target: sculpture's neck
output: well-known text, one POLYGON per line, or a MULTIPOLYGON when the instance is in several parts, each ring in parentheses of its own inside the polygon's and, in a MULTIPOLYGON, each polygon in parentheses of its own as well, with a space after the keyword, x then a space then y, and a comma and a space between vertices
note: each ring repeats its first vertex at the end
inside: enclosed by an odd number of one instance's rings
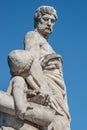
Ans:
POLYGON ((39 33, 40 35, 48 41, 48 35, 42 34, 36 27, 35 31, 39 33))

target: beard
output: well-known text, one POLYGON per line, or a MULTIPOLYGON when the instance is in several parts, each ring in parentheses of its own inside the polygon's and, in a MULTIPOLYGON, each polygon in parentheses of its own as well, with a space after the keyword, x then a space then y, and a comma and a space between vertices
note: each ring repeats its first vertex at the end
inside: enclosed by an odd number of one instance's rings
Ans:
POLYGON ((47 26, 47 25, 40 24, 37 28, 40 33, 46 35, 48 35, 52 33, 53 31, 53 29, 52 28, 47 26))

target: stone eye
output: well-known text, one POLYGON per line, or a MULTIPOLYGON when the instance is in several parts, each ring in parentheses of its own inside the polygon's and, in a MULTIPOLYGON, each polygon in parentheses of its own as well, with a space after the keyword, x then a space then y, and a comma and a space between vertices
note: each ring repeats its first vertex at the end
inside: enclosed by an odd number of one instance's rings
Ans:
POLYGON ((51 19, 51 23, 54 23, 56 21, 53 19, 51 19))
POLYGON ((48 21, 49 19, 45 17, 44 18, 43 17, 44 21, 48 21))

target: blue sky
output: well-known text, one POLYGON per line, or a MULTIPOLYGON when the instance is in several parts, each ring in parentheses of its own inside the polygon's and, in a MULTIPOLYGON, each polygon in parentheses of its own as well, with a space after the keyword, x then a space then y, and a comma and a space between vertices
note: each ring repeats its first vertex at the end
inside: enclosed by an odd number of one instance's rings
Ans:
POLYGON ((8 86, 11 75, 10 74, 7 61, 7 56, 10 51, 16 49, 22 49, 23 47, 23 43, 24 37, 27 31, 30 31, 34 29, 33 24, 33 17, 36 9, 41 5, 48 5, 52 6, 57 10, 58 14, 58 19, 54 27, 54 31, 52 35, 50 35, 49 40, 49 42, 56 52, 62 55, 64 64, 63 65, 63 69, 64 77, 67 89, 68 99, 70 110, 71 115, 72 119, 71 124, 71 129, 74 130, 87 130, 87 101, 86 103, 87 95, 87 1, 85 0, 71 0, 73 1, 67 0, 0 0, 0 90, 6 91, 6 90, 8 86))

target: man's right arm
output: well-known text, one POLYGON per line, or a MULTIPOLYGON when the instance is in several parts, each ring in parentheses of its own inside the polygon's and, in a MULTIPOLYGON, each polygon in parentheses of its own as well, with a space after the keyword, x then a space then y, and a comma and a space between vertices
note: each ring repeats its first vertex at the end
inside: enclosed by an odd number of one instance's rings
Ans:
MULTIPOLYGON (((39 54, 40 50, 39 49, 39 39, 36 32, 32 31, 30 32, 28 32, 25 37, 24 45, 24 49, 30 52, 30 53, 33 57, 34 60, 30 70, 30 75, 32 75, 33 80, 37 83, 38 87, 40 86, 39 82, 42 74, 42 71, 41 66, 39 60, 39 56, 40 58, 39 54)), ((29 78, 28 79, 29 81, 29 78)))
POLYGON ((30 75, 31 75, 34 81, 38 86, 40 89, 41 87, 41 92, 44 92, 42 93, 47 94, 48 91, 46 90, 50 90, 47 88, 49 88, 47 83, 46 80, 45 76, 44 76, 42 68, 39 60, 40 58, 40 35, 36 34, 38 33, 33 31, 32 32, 28 32, 25 37, 25 44, 24 42, 25 46, 25 50, 28 50, 32 56, 33 56, 34 60, 31 67, 30 71, 30 75))
POLYGON ((24 44, 24 49, 30 52, 30 53, 34 58, 35 60, 39 60, 39 39, 36 32, 32 31, 30 32, 29 32, 25 35, 24 44))

